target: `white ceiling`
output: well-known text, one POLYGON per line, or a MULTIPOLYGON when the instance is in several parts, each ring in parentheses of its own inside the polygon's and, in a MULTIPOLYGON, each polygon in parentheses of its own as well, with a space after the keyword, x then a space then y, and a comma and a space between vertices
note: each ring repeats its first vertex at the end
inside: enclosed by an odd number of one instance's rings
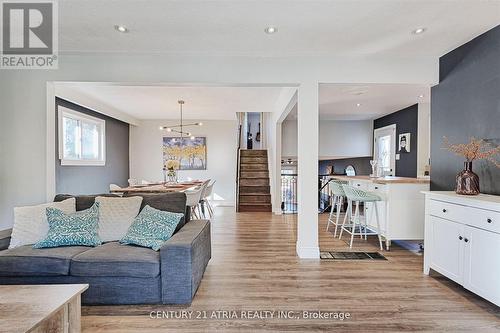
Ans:
POLYGON ((184 100, 183 115, 184 119, 215 120, 234 120, 237 112, 273 112, 276 106, 276 102, 283 88, 277 87, 232 87, 210 86, 197 87, 189 86, 137 86, 129 85, 76 83, 64 85, 64 90, 58 90, 57 95, 88 107, 99 105, 98 109, 112 109, 126 114, 138 120, 155 119, 178 119, 180 115, 178 101, 180 99, 184 100))
POLYGON ((440 56, 499 24, 500 20, 500 1, 460 0, 351 0, 269 0, 265 1, 249 0, 204 1, 126 0, 65 0, 59 2, 59 45, 62 52, 123 52, 213 55, 285 56, 296 55, 382 55, 393 54, 401 56, 440 56), (122 24, 130 29, 130 33, 122 34, 114 30, 115 24, 122 24), (263 29, 271 24, 278 28, 278 34, 266 35, 263 29), (409 33, 419 27, 426 27, 427 31, 419 36, 409 33))
POLYGON ((321 119, 342 120, 362 120, 373 119, 399 110, 417 103, 430 103, 430 87, 421 85, 407 84, 357 84, 353 85, 337 84, 321 84, 319 90, 319 110, 321 119))

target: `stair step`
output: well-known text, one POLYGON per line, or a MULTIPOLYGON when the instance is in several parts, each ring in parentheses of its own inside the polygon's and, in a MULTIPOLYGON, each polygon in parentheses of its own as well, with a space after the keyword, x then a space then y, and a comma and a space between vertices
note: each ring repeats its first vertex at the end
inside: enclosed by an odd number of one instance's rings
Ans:
POLYGON ((270 185, 269 178, 241 178, 240 181, 240 186, 268 186, 270 185))
POLYGON ((239 193, 242 194, 269 194, 270 192, 270 186, 262 186, 256 185, 258 186, 240 186, 239 189, 239 193))
POLYGON ((241 156, 250 157, 267 157, 267 150, 247 150, 243 149, 239 151, 241 156))
POLYGON ((240 170, 244 170, 261 171, 268 171, 268 165, 266 162, 265 164, 261 163, 254 163, 250 164, 240 164, 240 170))
POLYGON ((240 164, 267 164, 267 157, 255 157, 241 156, 240 160, 240 164))
POLYGON ((260 203, 270 204, 271 202, 271 198, 270 194, 262 194, 258 195, 240 195, 239 201, 241 206, 241 204, 260 203))
POLYGON ((240 171, 240 178, 268 178, 269 176, 269 175, 268 171, 240 171))
POLYGON ((252 203, 250 204, 240 204, 239 207, 239 211, 242 212, 271 212, 272 208, 271 204, 266 204, 252 203))

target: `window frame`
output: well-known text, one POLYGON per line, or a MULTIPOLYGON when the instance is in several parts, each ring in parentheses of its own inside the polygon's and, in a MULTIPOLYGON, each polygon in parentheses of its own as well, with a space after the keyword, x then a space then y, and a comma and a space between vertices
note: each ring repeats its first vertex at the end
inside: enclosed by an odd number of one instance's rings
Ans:
MULTIPOLYGON (((95 117, 70 109, 66 107, 58 106, 58 141, 59 159, 62 166, 104 166, 106 163, 106 120, 95 117), (80 152, 80 158, 76 159, 64 158, 64 124, 63 119, 64 117, 80 121, 97 125, 100 132, 99 135, 99 159, 81 159, 81 151, 80 152)), ((81 143, 80 145, 80 150, 81 150, 81 143)))

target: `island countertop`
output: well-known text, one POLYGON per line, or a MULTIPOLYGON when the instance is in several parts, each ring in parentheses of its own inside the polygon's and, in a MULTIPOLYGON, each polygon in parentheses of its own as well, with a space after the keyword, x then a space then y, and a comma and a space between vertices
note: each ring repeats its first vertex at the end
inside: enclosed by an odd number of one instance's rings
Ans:
POLYGON ((374 178, 369 176, 339 176, 333 175, 330 177, 342 180, 353 181, 363 181, 370 182, 378 184, 429 184, 431 179, 425 178, 398 177, 393 176, 379 177, 374 178))

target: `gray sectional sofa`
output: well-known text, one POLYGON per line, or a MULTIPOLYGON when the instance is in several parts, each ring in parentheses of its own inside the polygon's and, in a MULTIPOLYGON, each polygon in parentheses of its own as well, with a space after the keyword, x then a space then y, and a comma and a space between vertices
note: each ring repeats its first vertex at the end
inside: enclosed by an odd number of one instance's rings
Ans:
MULTIPOLYGON (((44 249, 34 249, 29 245, 7 250, 8 238, 0 241, 0 284, 47 284, 88 283, 91 287, 82 295, 82 303, 87 304, 189 304, 194 297, 211 256, 210 222, 206 220, 190 220, 187 215, 179 224, 175 233, 158 252, 150 249, 129 245, 122 245, 117 242, 109 242, 97 247, 87 247, 75 246, 44 249)), ((186 196, 181 193, 143 195, 143 206, 148 205, 158 209, 174 212, 186 212, 186 196)), ((82 210, 92 206, 96 196, 76 196, 77 210, 82 210)), ((60 201, 70 197, 66 195, 57 195, 54 201, 60 201)))

